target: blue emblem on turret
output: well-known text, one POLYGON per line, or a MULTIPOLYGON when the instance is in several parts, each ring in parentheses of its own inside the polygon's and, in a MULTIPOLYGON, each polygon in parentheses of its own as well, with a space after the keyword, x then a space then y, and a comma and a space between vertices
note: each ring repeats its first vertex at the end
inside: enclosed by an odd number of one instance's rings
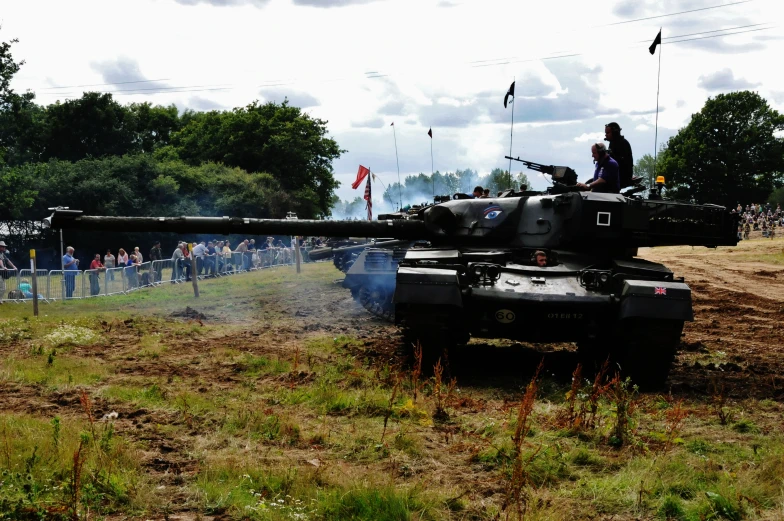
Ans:
POLYGON ((484 215, 486 219, 495 219, 503 212, 502 208, 498 205, 491 205, 484 210, 484 215))

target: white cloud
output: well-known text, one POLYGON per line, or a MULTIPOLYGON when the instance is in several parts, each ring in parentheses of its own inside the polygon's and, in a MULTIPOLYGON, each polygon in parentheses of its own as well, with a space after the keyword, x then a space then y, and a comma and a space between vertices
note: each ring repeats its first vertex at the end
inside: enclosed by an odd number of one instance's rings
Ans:
POLYGON ((572 139, 576 142, 594 142, 601 141, 604 137, 604 132, 593 132, 589 133, 584 133, 572 139))
MULTIPOLYGON (((572 165, 584 179, 593 170, 589 144, 603 138, 604 124, 617 120, 634 148, 635 158, 653 152, 658 62, 646 49, 666 19, 660 81, 659 143, 663 142, 701 108, 710 93, 699 85, 715 87, 716 71, 730 70, 732 80, 757 85, 761 96, 784 105, 778 66, 784 45, 773 30, 673 44, 666 37, 780 19, 778 2, 763 0, 689 14, 597 28, 604 24, 715 5, 715 0, 612 0, 599 14, 591 2, 511 2, 507 0, 404 0, 365 2, 346 0, 138 0, 131 2, 81 0, 79 11, 59 0, 3 4, 2 40, 18 37, 13 57, 27 61, 12 85, 19 90, 33 89, 42 104, 81 95, 83 89, 43 90, 51 86, 97 84, 129 78, 133 81, 169 78, 165 85, 182 87, 190 92, 148 92, 118 97, 122 102, 141 101, 205 110, 246 105, 256 99, 289 99, 293 105, 307 106, 308 113, 328 121, 329 134, 348 152, 333 165, 344 197, 352 196, 349 183, 359 163, 369 164, 386 183, 397 178, 391 121, 395 121, 402 176, 430 170, 430 141, 426 133, 432 125, 434 166, 441 171, 470 167, 485 172, 497 166, 508 167, 510 108, 503 109, 503 97, 511 81, 516 80, 515 132, 512 155, 543 163, 572 165), (502 31, 500 22, 519 23, 526 20, 557 20, 557 24, 528 24, 525 31, 502 31)), ((538 189, 545 181, 529 175, 538 189)))
POLYGON ((698 80, 698 86, 701 88, 711 92, 726 91, 731 91, 747 89, 751 89, 759 86, 761 84, 750 82, 741 77, 736 78, 732 70, 727 67, 722 70, 700 76, 698 80))

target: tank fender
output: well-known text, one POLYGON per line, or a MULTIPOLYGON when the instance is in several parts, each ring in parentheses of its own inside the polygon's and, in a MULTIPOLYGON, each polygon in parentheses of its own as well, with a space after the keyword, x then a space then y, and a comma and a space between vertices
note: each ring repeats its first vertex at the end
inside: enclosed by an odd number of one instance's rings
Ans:
POLYGON ((691 291, 687 284, 680 282, 640 280, 625 280, 620 298, 620 319, 635 318, 644 318, 693 321, 693 315, 691 291))
POLYGON ((398 269, 395 292, 393 298, 394 304, 407 304, 448 305, 462 308, 462 299, 457 270, 442 269, 401 267, 398 269))

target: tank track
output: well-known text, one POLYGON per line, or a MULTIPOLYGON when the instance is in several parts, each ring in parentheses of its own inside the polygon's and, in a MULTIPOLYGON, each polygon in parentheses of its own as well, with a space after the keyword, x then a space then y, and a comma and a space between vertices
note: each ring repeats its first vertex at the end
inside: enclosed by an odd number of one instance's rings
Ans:
POLYGON ((391 297, 387 292, 380 288, 369 288, 363 285, 359 290, 356 296, 357 301, 370 313, 388 322, 394 322, 394 306, 391 297))

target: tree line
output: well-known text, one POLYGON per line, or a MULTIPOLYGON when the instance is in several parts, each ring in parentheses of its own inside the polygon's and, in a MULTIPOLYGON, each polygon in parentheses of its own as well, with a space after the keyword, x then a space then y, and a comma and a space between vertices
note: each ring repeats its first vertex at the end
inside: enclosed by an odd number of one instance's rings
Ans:
MULTIPOLYGON (((10 82, 24 63, 13 60, 13 40, 0 43, 0 193, 5 194, 0 209, 0 234, 17 248, 48 241, 52 236, 35 227, 50 206, 65 205, 98 215, 177 215, 282 217, 291 210, 303 218, 362 214, 365 204, 361 197, 345 202, 336 197, 332 162, 345 152, 328 134, 326 122, 285 103, 254 103, 230 110, 198 112, 145 103, 120 104, 108 93, 89 92, 76 99, 45 105, 37 103, 34 92, 15 93, 10 82)), ((740 91, 709 98, 700 112, 661 148, 655 167, 651 156, 642 156, 634 170, 651 184, 657 175, 664 175, 669 197, 728 206, 769 200, 784 202, 784 117, 755 92, 740 91)), ((471 191, 477 184, 494 192, 528 183, 527 175, 496 168, 484 176, 469 168, 451 172, 413 175, 385 187, 382 198, 390 208, 432 200, 432 196, 471 191)), ((129 245, 137 236, 120 233, 115 243, 129 245)), ((77 233, 73 241, 88 239, 77 233)))
MULTIPOLYGON (((119 104, 110 93, 88 92, 78 98, 46 105, 38 104, 34 92, 16 93, 10 82, 24 64, 12 57, 13 40, 0 43, 0 193, 5 194, 0 210, 0 235, 18 249, 51 242, 51 233, 40 229, 38 224, 51 206, 69 206, 96 215, 184 215, 258 217, 278 218, 293 210, 302 218, 316 218, 329 215, 338 183, 333 174, 332 162, 345 152, 328 134, 327 123, 284 103, 254 103, 230 110, 200 112, 144 103, 119 104)), ((132 234, 118 234, 109 245, 105 240, 101 248, 128 246, 139 238, 132 234)), ((95 249, 94 234, 71 233, 69 241, 95 249)))
POLYGON ((650 185, 658 175, 664 175, 668 197, 681 200, 722 205, 728 208, 755 203, 784 203, 784 115, 773 109, 765 99, 755 92, 737 91, 708 98, 700 112, 693 114, 688 124, 660 148, 654 171, 654 161, 650 155, 643 156, 635 166, 635 174, 643 176, 650 185))

